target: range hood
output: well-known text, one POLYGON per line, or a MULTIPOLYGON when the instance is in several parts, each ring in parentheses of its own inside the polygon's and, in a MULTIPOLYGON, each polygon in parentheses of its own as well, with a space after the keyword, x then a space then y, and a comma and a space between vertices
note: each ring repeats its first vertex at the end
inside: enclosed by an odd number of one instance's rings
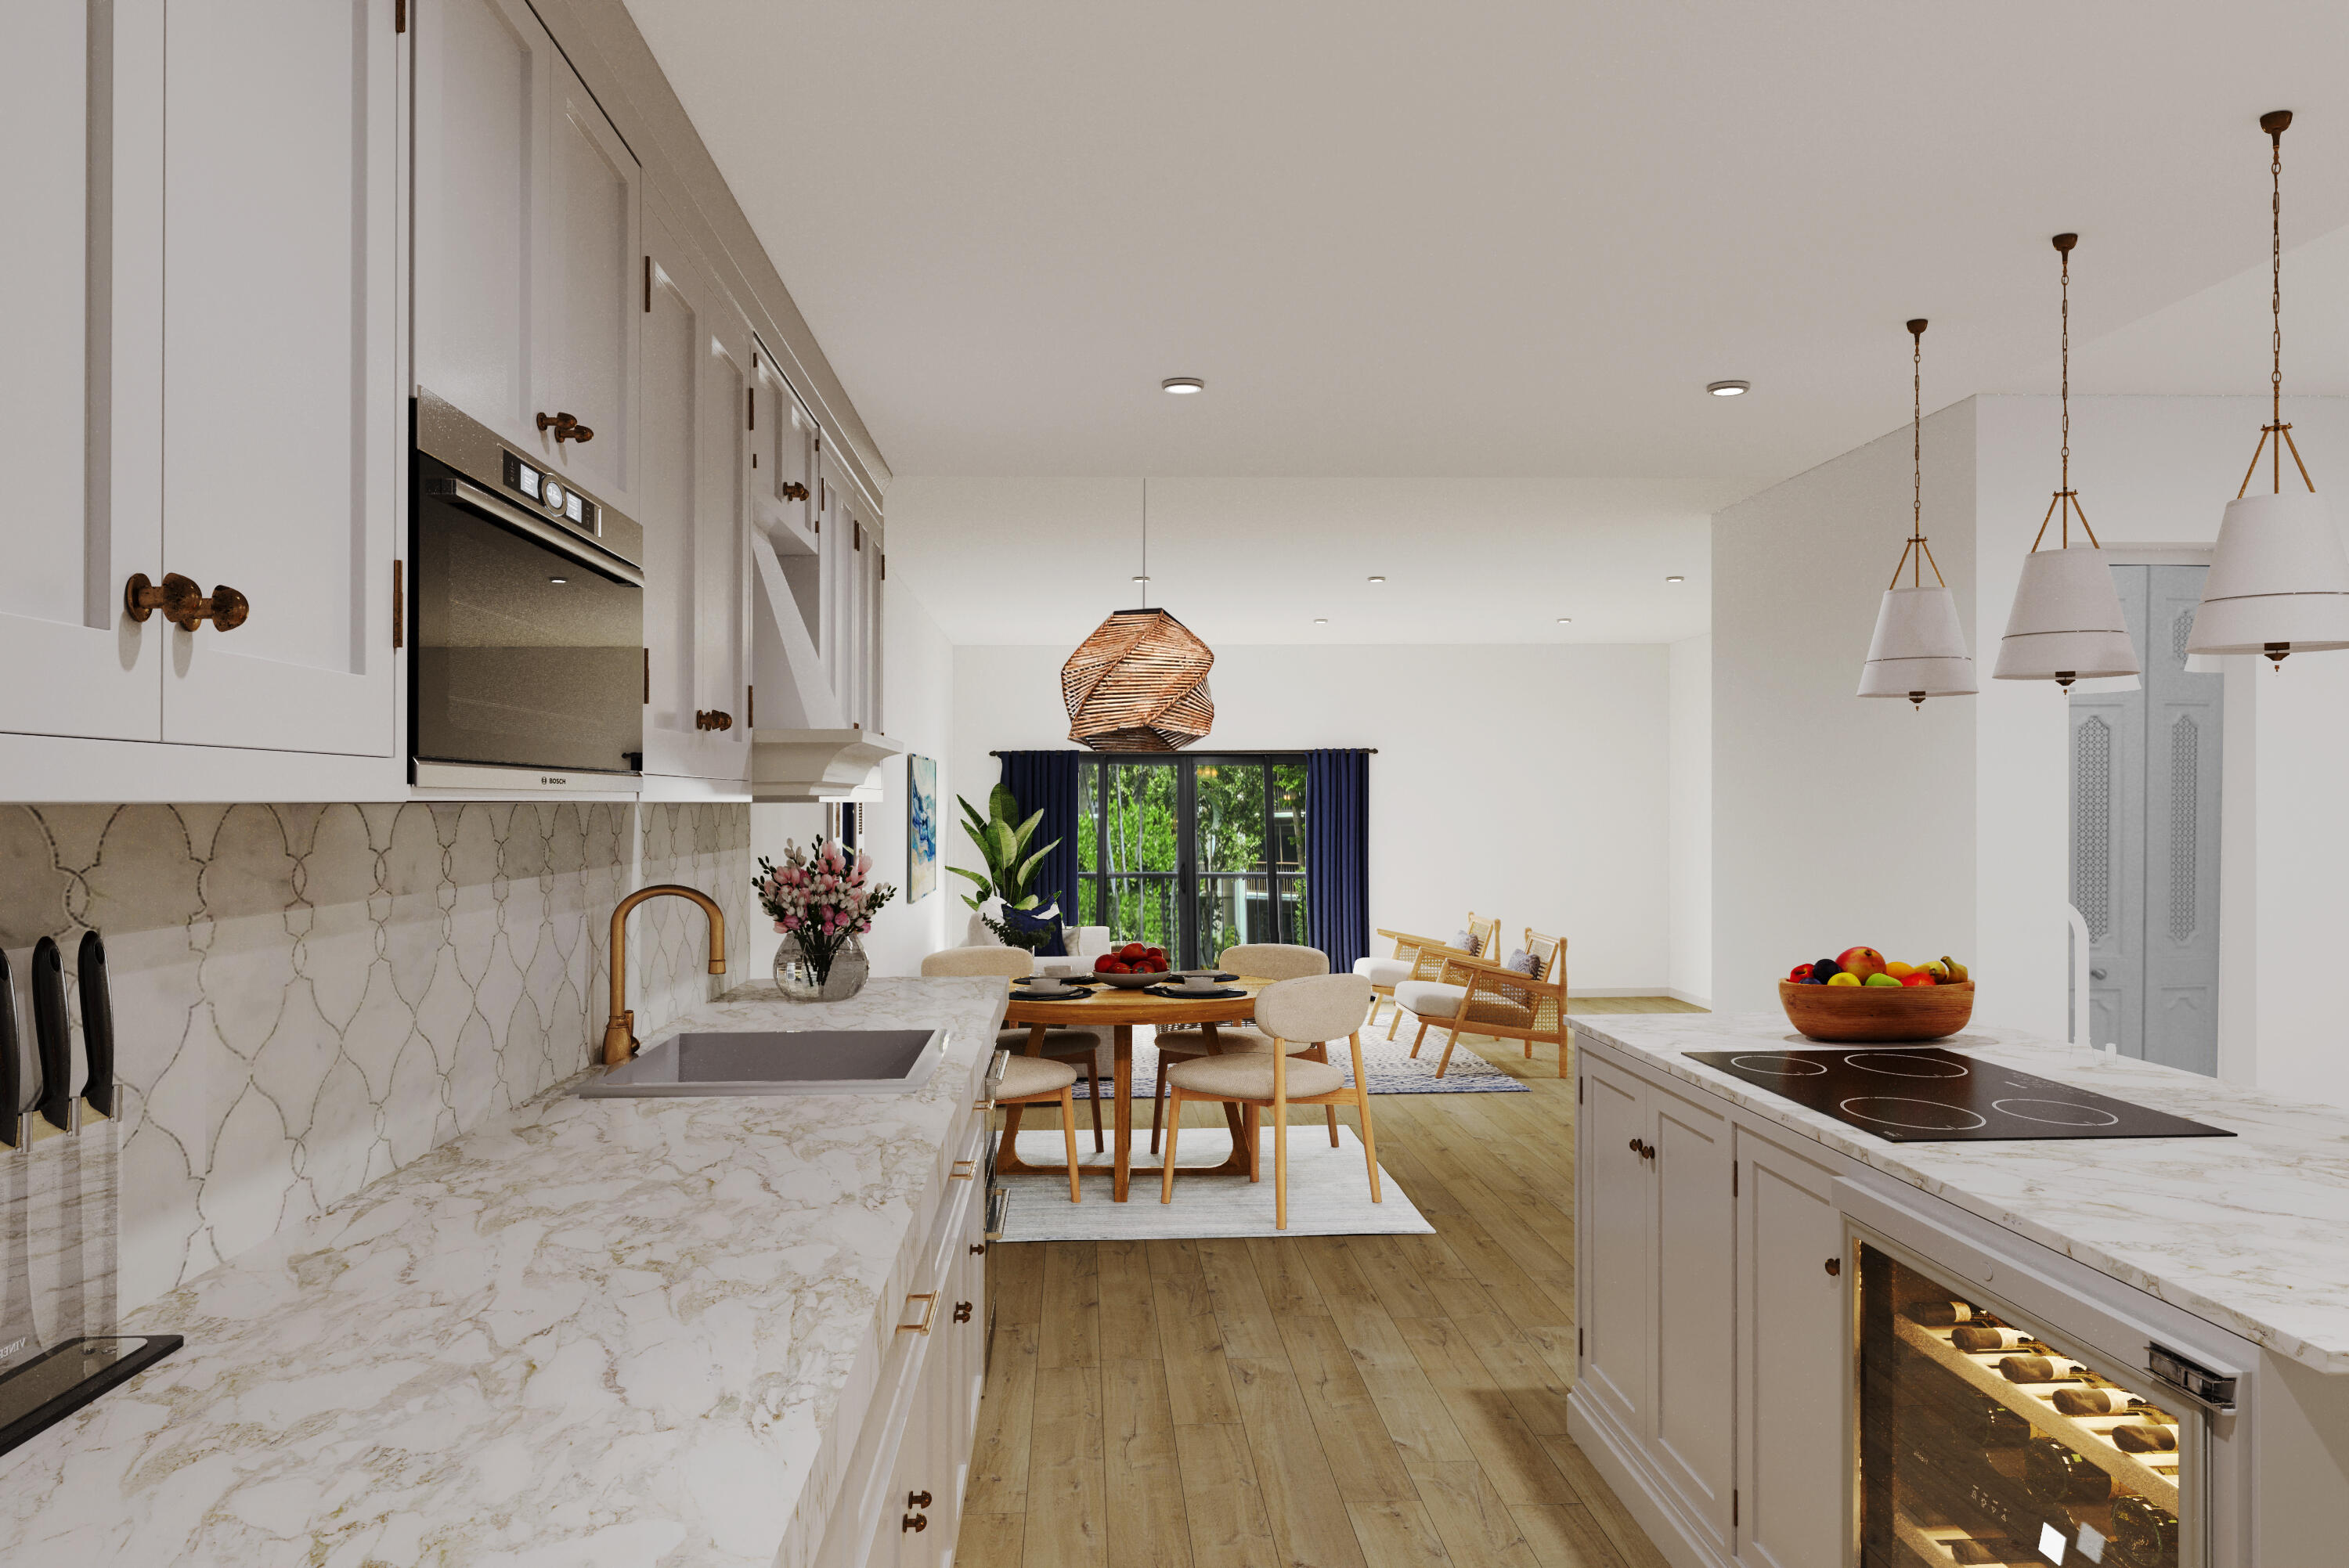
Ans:
POLYGON ((756 803, 851 801, 877 804, 885 797, 876 770, 882 762, 906 750, 903 745, 878 734, 853 727, 845 729, 753 729, 751 736, 751 797, 756 803))

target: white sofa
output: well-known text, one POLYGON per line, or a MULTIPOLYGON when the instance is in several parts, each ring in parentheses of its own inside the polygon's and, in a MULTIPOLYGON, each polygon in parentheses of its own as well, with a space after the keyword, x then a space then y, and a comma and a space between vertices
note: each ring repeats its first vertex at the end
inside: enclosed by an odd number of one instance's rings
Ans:
MULTIPOLYGON (((1049 975, 1071 975, 1092 972, 1095 959, 1112 950, 1110 934, 1107 926, 1083 926, 1067 928, 1073 950, 1068 956, 1036 958, 1034 973, 1049 975)), ((968 920, 965 946, 999 946, 1005 945, 987 925, 982 915, 1000 919, 1000 902, 990 900, 982 912, 974 912, 968 920)))

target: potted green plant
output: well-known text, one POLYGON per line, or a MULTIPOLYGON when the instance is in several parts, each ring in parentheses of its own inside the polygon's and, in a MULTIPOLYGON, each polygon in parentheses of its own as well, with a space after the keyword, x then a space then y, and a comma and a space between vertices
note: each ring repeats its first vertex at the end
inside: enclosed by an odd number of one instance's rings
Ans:
POLYGON ((964 828, 988 868, 984 873, 957 865, 948 869, 976 884, 975 892, 963 897, 967 905, 979 913, 985 925, 1009 944, 1033 952, 1049 939, 1049 932, 1022 930, 984 913, 989 898, 999 899, 1007 909, 1033 910, 1040 903, 1032 883, 1042 861, 1061 843, 1060 839, 1032 851, 1029 847, 1041 821, 1041 810, 1016 821, 1019 805, 1011 790, 999 784, 990 792, 988 814, 984 818, 968 799, 957 796, 957 803, 965 813, 964 828))

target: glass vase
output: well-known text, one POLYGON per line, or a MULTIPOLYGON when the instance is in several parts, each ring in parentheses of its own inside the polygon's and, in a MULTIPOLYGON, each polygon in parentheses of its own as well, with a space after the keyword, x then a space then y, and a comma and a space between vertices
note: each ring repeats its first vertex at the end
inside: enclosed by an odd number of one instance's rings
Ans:
POLYGON ((835 952, 828 973, 820 982, 795 936, 784 934, 779 944, 773 965, 773 980, 785 999, 795 1002, 836 1002, 852 998, 861 992, 870 976, 870 965, 859 937, 853 935, 835 952))

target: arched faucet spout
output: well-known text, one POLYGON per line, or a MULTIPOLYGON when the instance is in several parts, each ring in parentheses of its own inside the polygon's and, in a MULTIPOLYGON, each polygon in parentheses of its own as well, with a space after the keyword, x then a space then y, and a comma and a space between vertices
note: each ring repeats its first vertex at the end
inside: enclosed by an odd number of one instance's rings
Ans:
POLYGON ((626 918, 638 904, 659 895, 675 895, 698 903, 708 917, 709 934, 708 974, 726 974, 725 914, 713 899, 698 890, 678 884, 654 884, 629 894, 617 904, 612 917, 609 950, 610 970, 610 1016, 604 1038, 603 1061, 607 1068, 619 1066, 636 1056, 639 1044, 633 1032, 633 1012, 626 1006, 626 918))

